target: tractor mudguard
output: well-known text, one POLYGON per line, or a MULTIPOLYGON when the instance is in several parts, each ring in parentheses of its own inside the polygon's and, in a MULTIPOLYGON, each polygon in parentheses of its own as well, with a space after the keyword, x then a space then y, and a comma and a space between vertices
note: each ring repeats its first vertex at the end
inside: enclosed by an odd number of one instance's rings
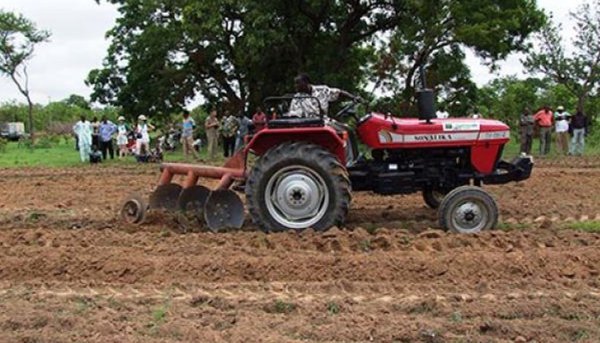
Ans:
POLYGON ((347 141, 338 134, 334 128, 327 126, 322 126, 318 127, 279 128, 269 128, 260 131, 253 136, 245 149, 246 152, 251 152, 257 156, 261 156, 273 147, 288 142, 299 142, 304 141, 318 145, 329 151, 336 156, 343 165, 346 163, 345 148, 347 141))

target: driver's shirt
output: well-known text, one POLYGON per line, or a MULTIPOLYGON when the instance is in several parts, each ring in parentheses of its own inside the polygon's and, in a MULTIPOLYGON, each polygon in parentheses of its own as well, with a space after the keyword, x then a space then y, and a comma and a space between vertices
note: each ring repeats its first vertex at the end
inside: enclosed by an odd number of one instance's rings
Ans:
POLYGON ((319 117, 319 103, 324 115, 327 115, 329 106, 329 102, 333 102, 337 100, 341 91, 336 88, 331 88, 324 85, 311 85, 311 94, 301 93, 296 93, 295 96, 290 105, 289 115, 299 117, 319 117), (312 98, 301 98, 304 96, 312 96, 312 98))

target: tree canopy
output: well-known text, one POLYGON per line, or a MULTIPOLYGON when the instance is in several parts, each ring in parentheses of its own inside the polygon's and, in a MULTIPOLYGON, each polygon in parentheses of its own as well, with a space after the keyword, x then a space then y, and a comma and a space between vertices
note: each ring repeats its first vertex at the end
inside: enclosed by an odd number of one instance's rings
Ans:
POLYGON ((570 52, 565 48, 561 34, 562 28, 560 24, 547 23, 537 37, 538 42, 537 49, 527 56, 525 64, 532 73, 542 73, 557 83, 562 85, 574 96, 578 99, 577 107, 584 109, 586 102, 590 95, 597 95, 600 82, 600 0, 592 0, 581 5, 570 15, 575 21, 576 34, 572 43, 574 50, 570 52))
POLYGON ((111 45, 102 67, 91 71, 86 82, 93 87, 92 100, 124 107, 125 112, 157 114, 178 110, 198 93, 213 104, 225 101, 235 110, 259 103, 264 96, 288 93, 293 90, 293 76, 299 72, 308 72, 316 83, 323 83, 353 91, 365 90, 366 85, 395 85, 393 92, 410 98, 418 65, 430 65, 430 78, 442 93, 457 97, 474 92, 469 72, 463 61, 465 47, 473 48, 479 55, 491 62, 504 57, 509 53, 526 47, 526 39, 530 33, 540 28, 546 17, 533 0, 403 1, 396 0, 344 1, 322 0, 263 1, 241 0, 162 0, 152 1, 130 0, 105 0, 118 7, 120 16, 116 24, 108 33, 111 45))

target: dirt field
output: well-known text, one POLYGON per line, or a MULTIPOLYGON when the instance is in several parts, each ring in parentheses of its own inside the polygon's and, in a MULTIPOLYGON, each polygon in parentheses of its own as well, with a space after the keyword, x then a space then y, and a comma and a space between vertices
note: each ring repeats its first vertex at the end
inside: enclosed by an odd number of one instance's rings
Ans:
POLYGON ((181 233, 174 216, 155 214, 144 228, 121 224, 116 217, 122 198, 131 191, 150 192, 158 178, 157 166, 54 169, 0 170, 0 342, 278 342, 311 341, 370 342, 600 342, 600 234, 563 229, 577 221, 600 220, 600 158, 588 158, 580 160, 540 161, 531 180, 502 187, 487 187, 495 196, 501 209, 501 229, 474 236, 460 236, 436 230, 436 213, 426 208, 419 195, 386 197, 355 193, 346 229, 333 229, 322 235, 309 231, 301 233, 263 234, 250 225, 238 232, 215 234, 205 232, 181 233))

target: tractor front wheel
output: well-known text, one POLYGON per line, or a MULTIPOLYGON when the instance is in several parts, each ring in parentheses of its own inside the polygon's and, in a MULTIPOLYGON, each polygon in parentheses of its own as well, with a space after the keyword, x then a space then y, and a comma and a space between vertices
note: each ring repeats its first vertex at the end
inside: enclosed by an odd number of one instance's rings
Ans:
POLYGON ((300 142, 282 144, 271 149, 260 158, 253 168, 247 180, 245 188, 248 210, 255 224, 265 231, 277 232, 290 229, 297 230, 312 228, 318 231, 323 231, 334 225, 341 225, 344 221, 351 201, 350 184, 346 169, 340 163, 335 156, 318 145, 300 142))
POLYGON ((460 233, 477 233, 481 231, 493 229, 496 225, 498 220, 498 210, 496 202, 489 193, 479 187, 471 186, 463 186, 455 189, 448 193, 442 201, 438 209, 439 221, 440 226, 448 230, 460 233))
POLYGON ((423 199, 428 207, 432 209, 438 209, 442 200, 449 191, 450 190, 444 190, 429 188, 425 188, 427 189, 423 189, 422 193, 423 199))

